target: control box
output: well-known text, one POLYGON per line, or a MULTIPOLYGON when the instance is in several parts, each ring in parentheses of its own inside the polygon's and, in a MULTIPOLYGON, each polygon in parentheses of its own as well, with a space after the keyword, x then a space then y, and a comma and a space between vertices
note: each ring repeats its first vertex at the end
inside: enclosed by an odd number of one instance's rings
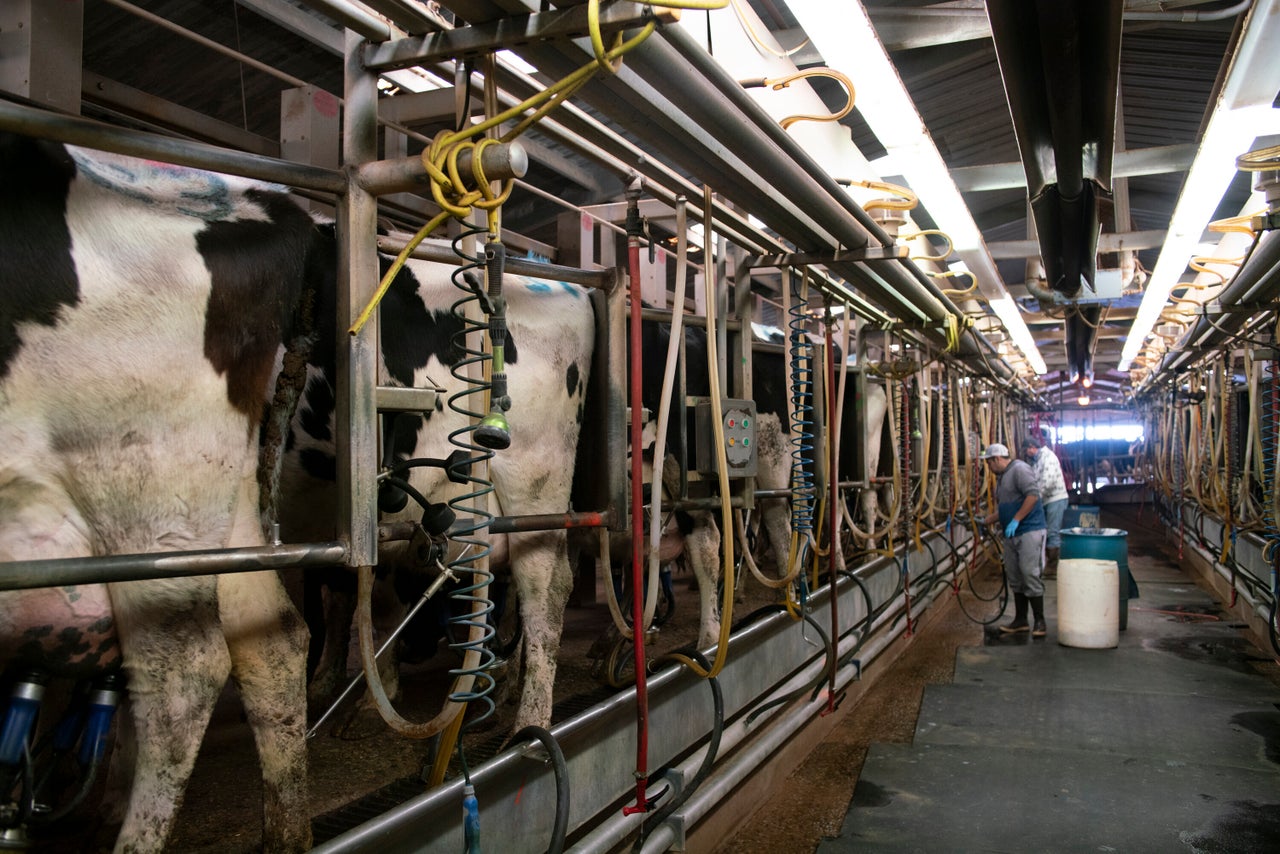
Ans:
MULTIPOLYGON (((754 477, 757 472, 756 439, 756 401, 736 399, 722 399, 722 420, 728 477, 754 477)), ((716 474, 716 460, 714 452, 715 434, 713 428, 713 412, 710 398, 697 398, 694 406, 695 424, 695 466, 699 473, 712 475, 716 474)))

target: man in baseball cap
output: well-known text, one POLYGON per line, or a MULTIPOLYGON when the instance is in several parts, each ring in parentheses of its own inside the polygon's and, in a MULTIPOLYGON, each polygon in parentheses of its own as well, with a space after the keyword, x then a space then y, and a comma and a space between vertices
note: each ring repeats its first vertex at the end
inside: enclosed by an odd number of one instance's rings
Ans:
POLYGON ((998 477, 996 492, 997 511, 983 521, 988 527, 999 521, 1005 536, 1003 560, 1006 579, 1015 601, 1015 615, 1011 623, 1000 627, 1000 632, 1014 634, 1030 630, 1033 637, 1044 637, 1047 633, 1043 609, 1044 588, 1042 578, 1046 529, 1046 519, 1040 499, 1040 488, 1034 470, 1023 460, 1011 459, 1009 450, 1004 444, 992 443, 980 456, 998 477), (1027 619, 1028 603, 1032 609, 1035 624, 1029 625, 1027 619))

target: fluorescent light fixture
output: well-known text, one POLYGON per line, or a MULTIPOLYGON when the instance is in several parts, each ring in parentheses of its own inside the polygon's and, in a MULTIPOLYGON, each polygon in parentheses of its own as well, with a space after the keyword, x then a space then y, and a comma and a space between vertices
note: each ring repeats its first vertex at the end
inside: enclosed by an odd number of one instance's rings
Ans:
POLYGON ((1171 220, 1166 239, 1123 348, 1119 370, 1126 371, 1167 305, 1170 292, 1177 286, 1192 257, 1202 253, 1201 241, 1206 228, 1236 172, 1235 158, 1247 151, 1257 136, 1268 134, 1267 128, 1275 126, 1276 112, 1269 105, 1214 114, 1196 157, 1185 181, 1171 220))
POLYGON ((521 57, 509 50, 502 50, 497 52, 497 56, 507 64, 524 74, 531 76, 537 74, 537 69, 521 58, 521 57))
POLYGON ((1200 147, 1186 178, 1168 229, 1167 237, 1122 351, 1119 370, 1126 371, 1141 349, 1167 303, 1169 295, 1185 271, 1207 225, 1236 171, 1235 158, 1248 150, 1256 137, 1275 133, 1280 124, 1280 112, 1271 108, 1275 95, 1275 57, 1280 54, 1280 0, 1257 0, 1247 15, 1244 32, 1221 89, 1219 99, 1209 119, 1200 147))
POLYGON ((405 90, 416 93, 444 88, 444 83, 427 75, 411 69, 397 69, 383 72, 380 76, 386 80, 390 80, 396 85, 405 90))
POLYGON ((1046 373, 1047 369, 1028 328, 1022 318, 1019 310, 1012 297, 1005 296, 989 299, 989 305, 1002 322, 1013 344, 1020 349, 1037 375, 1046 373))
POLYGON ((940 228, 950 236, 955 251, 974 274, 980 289, 994 307, 999 298, 1009 303, 1000 319, 1037 374, 1046 373, 1046 366, 1021 315, 1013 304, 973 218, 866 14, 861 2, 832 3, 828 0, 789 0, 787 5, 829 67, 849 75, 856 89, 856 106, 886 150, 891 170, 881 174, 901 174, 940 228))

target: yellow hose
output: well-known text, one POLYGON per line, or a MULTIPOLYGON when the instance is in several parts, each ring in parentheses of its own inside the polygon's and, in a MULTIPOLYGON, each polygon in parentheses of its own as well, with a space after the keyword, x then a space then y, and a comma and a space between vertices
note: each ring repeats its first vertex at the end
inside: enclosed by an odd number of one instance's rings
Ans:
MULTIPOLYGON (((723 419, 716 336, 715 332, 717 305, 715 276, 709 272, 704 281, 707 329, 708 368, 717 470, 721 501, 721 531, 732 532, 732 525, 728 471, 723 431, 723 419)), ((673 652, 668 657, 682 663, 700 677, 707 678, 717 676, 725 664, 732 620, 734 589, 734 539, 731 534, 722 538, 723 564, 722 568, 723 588, 720 627, 715 660, 708 671, 691 657, 673 652)), ((711 188, 704 184, 704 229, 707 249, 708 271, 714 270, 710 256, 713 245, 711 188)))

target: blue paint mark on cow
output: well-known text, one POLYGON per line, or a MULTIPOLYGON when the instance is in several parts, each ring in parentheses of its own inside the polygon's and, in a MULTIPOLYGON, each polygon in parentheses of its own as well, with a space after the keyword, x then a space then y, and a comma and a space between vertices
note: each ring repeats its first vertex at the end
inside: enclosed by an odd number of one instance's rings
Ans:
POLYGON ((551 285, 545 282, 532 282, 526 282, 526 288, 531 291, 537 293, 551 293, 551 285))
POLYGON ((151 206, 169 203, 180 213, 210 222, 225 220, 233 213, 233 190, 222 175, 143 161, 132 161, 128 164, 94 158, 72 151, 72 155, 82 175, 100 186, 151 206), (170 197, 162 192, 169 187, 177 194, 170 197))

